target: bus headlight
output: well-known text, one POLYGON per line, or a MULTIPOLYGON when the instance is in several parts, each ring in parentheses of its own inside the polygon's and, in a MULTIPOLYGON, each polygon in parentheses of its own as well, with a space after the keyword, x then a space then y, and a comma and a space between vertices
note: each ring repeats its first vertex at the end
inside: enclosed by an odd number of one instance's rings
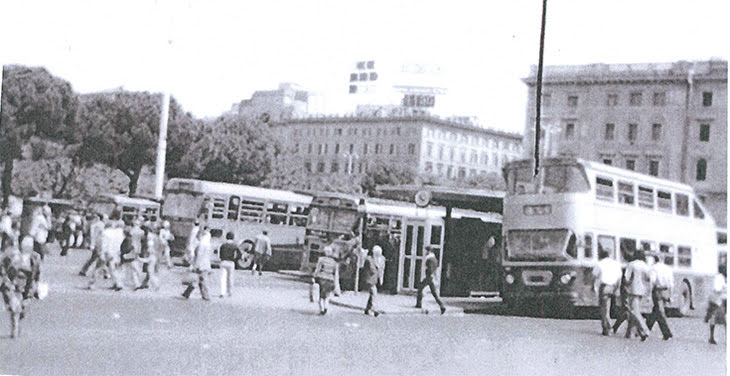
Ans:
POLYGON ((575 276, 575 272, 569 272, 571 273, 566 273, 561 276, 560 279, 561 283, 562 283, 567 285, 568 284, 572 281, 575 276))
POLYGON ((515 277, 511 274, 507 274, 505 277, 505 281, 509 284, 513 284, 515 281, 515 277))

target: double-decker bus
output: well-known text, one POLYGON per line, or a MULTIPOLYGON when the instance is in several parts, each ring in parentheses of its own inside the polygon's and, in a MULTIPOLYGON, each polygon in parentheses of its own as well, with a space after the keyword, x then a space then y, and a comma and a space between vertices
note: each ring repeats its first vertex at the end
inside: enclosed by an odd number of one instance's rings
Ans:
POLYGON ((176 253, 181 253, 185 248, 187 239, 196 219, 209 227, 212 235, 212 244, 216 254, 227 233, 231 231, 244 250, 243 255, 236 263, 239 268, 249 268, 252 262, 251 251, 256 236, 266 229, 271 240, 273 253, 270 265, 282 267, 287 266, 299 267, 302 245, 304 241, 307 222, 308 206, 312 197, 288 191, 192 179, 174 178, 168 181, 161 216, 171 224, 171 231, 175 237, 172 247, 176 253))
POLYGON ((88 204, 89 209, 97 213, 109 215, 116 209, 121 215, 121 219, 127 223, 132 222, 138 218, 142 218, 145 221, 155 223, 159 220, 160 212, 160 203, 147 199, 135 197, 130 197, 123 195, 105 194, 101 194, 90 200, 88 204))
MULTIPOLYGON (((598 306, 597 294, 593 290, 592 269, 597 262, 598 251, 604 250, 625 266, 636 249, 656 252, 663 263, 673 267, 675 279, 674 295, 668 307, 676 309, 683 316, 700 303, 706 301, 705 296, 711 289, 712 276, 717 273, 718 259, 715 223, 690 186, 598 163, 571 158, 551 158, 543 161, 537 178, 533 179, 533 161, 527 160, 510 162, 504 169, 507 186, 503 217, 503 287, 501 293, 505 303, 512 305, 523 302, 547 305, 555 303, 563 307, 598 306)), ((650 308, 651 299, 645 299, 645 309, 650 308)))
MULTIPOLYGON (((392 293, 415 291, 418 283, 425 273, 426 246, 432 246, 441 264, 443 257, 443 251, 446 208, 434 206, 421 208, 412 203, 370 198, 362 198, 341 194, 328 193, 315 196, 311 203, 301 271, 311 273, 323 251, 325 246, 332 245, 338 259, 347 265, 341 273, 341 280, 345 281, 342 288, 349 289, 355 287, 350 284, 354 270, 351 251, 353 246, 359 243, 364 249, 371 250, 374 245, 380 246, 386 259, 386 264, 383 288, 392 293), (359 238, 352 239, 353 234, 359 238)), ((453 209, 451 218, 476 218, 489 223, 501 223, 501 215, 458 209, 453 209)), ((438 275, 442 274, 439 267, 438 275)))

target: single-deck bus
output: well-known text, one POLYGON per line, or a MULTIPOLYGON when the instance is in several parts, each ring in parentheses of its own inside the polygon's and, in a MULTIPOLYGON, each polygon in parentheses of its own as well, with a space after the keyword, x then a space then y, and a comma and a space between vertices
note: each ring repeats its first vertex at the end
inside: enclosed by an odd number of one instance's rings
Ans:
MULTIPOLYGON (((241 243, 245 251, 251 249, 257 235, 266 229, 272 243, 273 252, 271 265, 292 265, 296 268, 300 264, 301 246, 304 241, 307 222, 308 207, 312 197, 289 191, 191 179, 173 178, 168 181, 162 211, 163 219, 169 221, 175 240, 171 246, 178 254, 184 250, 188 236, 196 219, 210 227, 213 247, 216 252, 228 232, 232 232, 237 242, 241 243)), ((237 266, 241 268, 250 267, 252 260, 250 252, 243 252, 243 257, 237 261, 237 266)))
POLYGON ((158 202, 147 199, 116 194, 101 194, 91 199, 88 204, 89 209, 97 213, 109 215, 116 209, 121 215, 121 219, 127 222, 131 222, 141 217, 144 221, 156 223, 159 219, 160 205, 158 202))
MULTIPOLYGON (((505 303, 512 305, 524 302, 537 304, 565 303, 569 306, 598 306, 597 295, 594 291, 591 270, 597 262, 597 251, 604 250, 624 265, 637 249, 658 252, 661 262, 673 267, 675 278, 674 296, 668 306, 677 310, 682 315, 706 300, 706 295, 711 289, 712 276, 717 273, 718 257, 715 222, 688 185, 598 163, 571 158, 553 158, 542 161, 538 178, 533 179, 533 161, 527 160, 510 162, 504 169, 507 186, 503 216, 503 287, 501 293, 505 303)), ((644 299, 646 308, 650 308, 651 299, 644 299)))
MULTIPOLYGON (((433 247, 440 262, 443 260, 444 228, 445 208, 434 206, 420 208, 411 203, 371 198, 360 198, 348 195, 329 193, 316 196, 311 202, 301 271, 311 273, 326 245, 333 245, 338 259, 344 261, 351 257, 347 253, 353 245, 359 242, 363 248, 370 250, 375 244, 380 246, 386 259, 385 275, 383 285, 384 289, 393 293, 415 291, 418 283, 425 273, 426 246, 433 247), (354 231, 359 238, 354 241, 350 238, 354 231)), ((453 209, 451 218, 476 218, 488 223, 498 223, 502 220, 499 214, 457 209, 453 209)), ((353 272, 352 259, 340 276, 347 282, 353 272)), ((442 274, 439 267, 438 275, 442 274)))

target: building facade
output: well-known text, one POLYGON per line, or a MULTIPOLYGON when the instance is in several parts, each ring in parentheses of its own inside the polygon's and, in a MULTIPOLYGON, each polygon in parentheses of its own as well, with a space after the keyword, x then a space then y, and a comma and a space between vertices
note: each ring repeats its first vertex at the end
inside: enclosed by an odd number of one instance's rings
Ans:
POLYGON ((492 172, 501 173, 501 167, 507 161, 519 158, 522 153, 522 136, 479 127, 469 123, 443 119, 424 113, 395 112, 391 110, 378 115, 361 113, 351 116, 293 118, 272 124, 272 128, 290 154, 295 156, 305 170, 312 173, 343 174, 363 174, 371 166, 378 162, 401 165, 419 173, 455 180, 465 179, 492 172))
MULTIPOLYGON (((698 195, 712 212, 719 225, 726 226, 727 208, 727 61, 711 60, 710 61, 651 64, 597 64, 578 66, 547 66, 543 72, 543 93, 541 102, 541 139, 543 154, 550 156, 572 156, 596 161, 689 184, 695 188, 698 195)), ((528 87, 528 100, 525 130, 525 156, 531 156, 534 149, 536 92, 536 70, 534 66, 531 73, 524 81, 528 87)))
POLYGON ((295 84, 289 83, 280 83, 279 88, 275 90, 259 91, 254 92, 251 98, 234 104, 231 109, 230 113, 246 118, 254 118, 259 119, 265 122, 276 121, 293 117, 302 116, 308 113, 309 92, 295 84))

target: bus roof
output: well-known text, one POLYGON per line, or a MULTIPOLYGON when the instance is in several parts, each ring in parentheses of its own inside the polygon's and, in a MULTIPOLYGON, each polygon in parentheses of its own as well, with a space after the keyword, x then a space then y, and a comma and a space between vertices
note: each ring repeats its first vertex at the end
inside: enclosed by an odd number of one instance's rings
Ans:
MULTIPOLYGON (((593 171, 614 177, 623 178, 639 183, 651 184, 658 187, 662 187, 678 191, 693 192, 692 186, 686 184, 641 173, 617 167, 604 164, 600 162, 586 160, 578 158, 560 157, 554 158, 546 158, 541 161, 541 166, 550 165, 583 165, 588 169, 593 171)), ((516 167, 533 167, 533 159, 524 159, 510 162, 505 166, 505 169, 516 167)))
MULTIPOLYGON (((377 198, 361 198, 354 195, 350 195, 338 193, 323 193, 314 198, 314 202, 321 198, 325 200, 331 198, 342 199, 350 201, 347 206, 357 209, 358 204, 360 200, 364 200, 366 213, 370 214, 395 216, 416 218, 423 217, 446 217, 446 208, 439 206, 430 206, 423 208, 418 207, 414 203, 377 198)), ((464 209, 454 208, 452 211, 452 218, 457 218, 472 217, 481 219, 488 222, 501 223, 502 219, 501 215, 497 213, 488 212, 482 212, 464 209)))
POLYGON ((159 203, 154 201, 142 198, 129 197, 124 195, 118 194, 100 194, 92 199, 92 201, 101 202, 113 202, 117 204, 126 205, 155 206, 159 206, 159 203))
POLYGON ((311 196, 295 193, 290 191, 273 189, 219 182, 214 182, 194 179, 180 178, 173 178, 168 181, 166 191, 183 191, 204 193, 205 192, 221 194, 236 195, 259 198, 263 198, 275 201, 290 202, 308 205, 313 200, 311 196), (186 186, 181 188, 181 183, 186 186))

